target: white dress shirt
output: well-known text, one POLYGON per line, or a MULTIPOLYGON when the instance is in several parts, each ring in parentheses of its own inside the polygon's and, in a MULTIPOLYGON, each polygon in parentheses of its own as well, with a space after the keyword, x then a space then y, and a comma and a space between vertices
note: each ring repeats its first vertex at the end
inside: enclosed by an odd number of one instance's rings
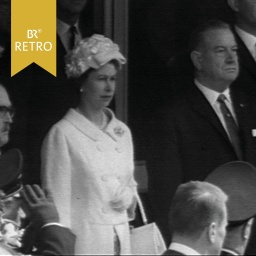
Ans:
MULTIPOLYGON (((57 33, 64 46, 66 50, 67 51, 71 50, 69 49, 70 35, 71 37, 70 32, 69 30, 71 26, 68 24, 58 19, 57 20, 57 33)), ((75 38, 75 41, 81 40, 82 38, 81 33, 78 26, 78 21, 77 23, 73 25, 75 26, 77 30, 77 34, 75 38)))
POLYGON ((190 247, 187 246, 179 243, 171 243, 170 247, 169 245, 169 250, 173 250, 181 253, 187 255, 202 255, 190 247))
POLYGON ((237 33, 244 43, 255 60, 256 60, 256 37, 253 35, 243 30, 237 26, 235 26, 235 29, 237 33))
POLYGON ((237 119, 232 105, 232 101, 230 95, 230 90, 228 87, 224 92, 220 93, 202 85, 199 81, 195 79, 195 84, 204 95, 214 110, 222 124, 227 133, 229 137, 230 138, 226 124, 222 113, 220 107, 220 103, 218 102, 218 98, 220 94, 221 94, 225 95, 226 99, 225 98, 225 103, 227 107, 230 111, 237 125, 237 119))

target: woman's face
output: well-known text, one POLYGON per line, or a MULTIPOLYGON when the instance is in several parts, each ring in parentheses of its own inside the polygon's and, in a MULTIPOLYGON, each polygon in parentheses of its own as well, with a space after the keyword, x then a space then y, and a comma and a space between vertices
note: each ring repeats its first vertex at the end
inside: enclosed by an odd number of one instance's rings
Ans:
POLYGON ((110 63, 108 63, 96 70, 94 70, 89 74, 87 78, 84 82, 81 87, 81 100, 87 104, 88 106, 88 104, 93 108, 100 109, 108 106, 113 97, 115 92, 116 82, 116 78, 117 70, 114 64, 110 63))

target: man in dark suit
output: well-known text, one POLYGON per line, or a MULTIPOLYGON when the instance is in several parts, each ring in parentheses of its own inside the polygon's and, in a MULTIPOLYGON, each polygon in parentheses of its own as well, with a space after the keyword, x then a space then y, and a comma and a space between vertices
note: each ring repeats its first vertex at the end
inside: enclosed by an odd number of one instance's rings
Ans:
POLYGON ((226 202, 228 197, 221 189, 216 186, 206 182, 192 181, 179 186, 174 196, 169 213, 169 226, 173 233, 172 241, 168 250, 163 255, 219 255, 223 244, 226 232, 227 216, 226 202))
MULTIPOLYGON (((252 226, 256 212, 256 203, 255 199, 256 189, 255 185, 256 183, 256 168, 247 162, 239 161, 233 161, 222 165, 215 169, 207 176, 206 181, 219 187, 228 195, 227 207, 228 217, 228 221, 226 237, 223 246, 221 255, 244 255, 249 240, 251 236, 252 226)), ((254 239, 252 243, 256 243, 254 239)))
POLYGON ((255 99, 256 89, 256 5, 255 1, 249 0, 227 0, 228 3, 235 15, 235 25, 234 29, 238 45, 239 53, 239 60, 241 69, 239 76, 234 85, 242 89, 251 96, 252 93, 255 99))
POLYGON ((222 22, 213 20, 206 23, 196 29, 191 38, 191 58, 195 68, 195 80, 182 95, 176 97, 171 103, 160 110, 154 120, 152 135, 152 153, 148 159, 149 181, 149 190, 154 212, 155 218, 168 243, 170 238, 167 226, 167 218, 171 200, 178 185, 189 180, 204 180, 208 173, 221 164, 234 160, 244 160, 256 165, 256 144, 255 131, 256 127, 255 112, 255 102, 239 91, 232 88, 231 84, 237 77, 239 70, 237 51, 237 45, 233 34, 228 25, 222 22))

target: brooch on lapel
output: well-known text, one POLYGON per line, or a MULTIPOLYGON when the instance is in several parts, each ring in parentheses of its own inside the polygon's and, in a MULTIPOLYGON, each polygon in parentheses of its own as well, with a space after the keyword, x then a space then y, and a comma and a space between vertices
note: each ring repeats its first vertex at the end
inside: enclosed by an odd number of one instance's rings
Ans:
POLYGON ((124 134, 124 130, 120 127, 115 127, 114 129, 114 133, 118 136, 120 137, 124 134))

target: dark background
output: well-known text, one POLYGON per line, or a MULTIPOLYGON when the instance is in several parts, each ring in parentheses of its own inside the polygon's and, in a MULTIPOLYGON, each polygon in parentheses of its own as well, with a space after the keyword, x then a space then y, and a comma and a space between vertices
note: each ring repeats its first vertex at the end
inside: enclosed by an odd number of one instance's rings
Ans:
POLYGON ((232 24, 233 22, 233 15, 225 0, 129 0, 129 49, 128 64, 129 76, 128 117, 128 122, 133 134, 135 145, 135 158, 138 160, 146 160, 148 156, 148 148, 147 144, 149 135, 147 124, 153 112, 179 91, 183 88, 175 88, 174 85, 179 79, 191 76, 192 70, 189 64, 189 58, 187 54, 190 31, 201 22, 211 19, 217 18, 232 24))

